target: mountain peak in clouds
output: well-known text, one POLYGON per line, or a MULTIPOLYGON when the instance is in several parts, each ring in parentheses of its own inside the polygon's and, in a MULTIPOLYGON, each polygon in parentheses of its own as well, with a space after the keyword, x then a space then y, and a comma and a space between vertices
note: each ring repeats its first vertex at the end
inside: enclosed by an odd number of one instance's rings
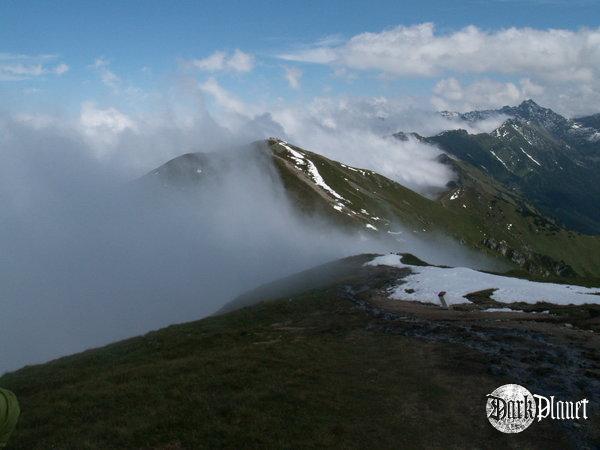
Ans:
POLYGON ((439 114, 450 120, 461 120, 471 124, 482 121, 497 118, 504 116, 538 126, 550 132, 555 135, 563 136, 572 127, 573 121, 553 111, 552 109, 541 106, 532 99, 526 99, 517 106, 509 106, 507 105, 497 109, 475 110, 463 113, 443 111, 439 114))
POLYGON ((526 108, 542 110, 546 108, 543 108, 539 105, 532 99, 525 99, 519 106, 519 108, 525 109, 526 108))
POLYGON ((505 106, 499 110, 501 111, 504 110, 508 112, 512 112, 514 115, 533 118, 545 115, 552 115, 562 117, 549 108, 542 107, 532 99, 527 99, 522 102, 516 107, 505 106), (518 112, 517 115, 513 113, 518 112))
POLYGON ((556 113, 551 109, 542 107, 532 100, 530 99, 523 101, 518 107, 513 107, 505 106, 497 111, 501 114, 503 114, 540 125, 545 128, 549 128, 550 129, 565 126, 567 125, 568 119, 556 113))
POLYGON ((453 121, 472 124, 494 118, 503 120, 502 124, 491 132, 475 134, 456 130, 446 131, 430 137, 424 137, 424 141, 434 144, 446 152, 485 171, 499 182, 519 192, 545 214, 572 229, 585 233, 595 234, 600 232, 600 216, 597 206, 600 190, 595 182, 599 168, 597 158, 600 147, 600 122, 593 116, 576 119, 569 119, 529 99, 516 106, 504 106, 498 109, 459 113, 441 112, 442 116, 453 121))

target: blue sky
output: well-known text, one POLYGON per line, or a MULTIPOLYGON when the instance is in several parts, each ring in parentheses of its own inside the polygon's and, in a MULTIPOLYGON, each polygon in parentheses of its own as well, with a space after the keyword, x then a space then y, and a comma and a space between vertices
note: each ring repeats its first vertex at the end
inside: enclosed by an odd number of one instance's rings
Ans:
MULTIPOLYGON (((430 99, 442 80, 453 79, 459 81, 461 93, 451 95, 467 97, 466 90, 506 91, 505 100, 517 99, 541 90, 523 88, 524 79, 544 88, 543 98, 553 98, 557 90, 566 90, 564 80, 548 80, 543 68, 515 66, 514 70, 481 69, 457 71, 458 62, 451 67, 435 68, 434 73, 402 73, 386 70, 376 64, 364 68, 355 60, 347 64, 344 54, 332 62, 320 63, 297 55, 287 59, 278 57, 317 47, 339 48, 354 36, 367 32, 381 33, 399 26, 410 27, 433 22, 436 37, 450 36, 472 24, 483 33, 494 33, 509 27, 542 31, 597 29, 600 16, 600 4, 596 1, 531 0, 527 1, 441 1, 425 0, 417 2, 383 1, 264 1, 53 1, 3 1, 0 7, 0 65, 20 63, 15 58, 22 55, 21 63, 30 68, 42 65, 44 73, 7 80, 0 78, 0 101, 9 109, 78 109, 81 102, 90 100, 127 109, 141 98, 123 93, 160 91, 183 77, 191 77, 202 83, 208 79, 215 79, 219 86, 246 103, 307 102, 318 96, 358 96, 417 97, 434 108, 449 107, 494 106, 489 94, 469 94, 473 101, 457 101, 450 98, 430 99), (227 59, 237 49, 253 58, 252 70, 192 70, 187 63, 202 60, 221 50, 227 59), (114 75, 119 84, 118 90, 102 81, 99 68, 114 75), (286 69, 299 73, 296 87, 286 78, 286 69), (480 81, 501 83, 481 88, 480 81), (60 63, 69 69, 58 74, 60 63), (41 62, 40 55, 52 55, 41 62)), ((594 72, 586 81, 596 94, 598 85, 594 72)), ((560 66, 549 70, 564 71, 560 66)))

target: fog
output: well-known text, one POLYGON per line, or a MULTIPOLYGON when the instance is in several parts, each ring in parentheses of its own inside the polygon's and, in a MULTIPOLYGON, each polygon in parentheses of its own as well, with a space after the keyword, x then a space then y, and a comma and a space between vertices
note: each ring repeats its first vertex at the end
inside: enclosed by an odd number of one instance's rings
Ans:
MULTIPOLYGON (((476 266, 485 263, 449 241, 432 245, 412 237, 408 241, 382 242, 366 234, 345 234, 313 217, 301 217, 289 202, 269 161, 239 147, 255 135, 218 124, 204 108, 182 116, 167 108, 157 117, 132 119, 116 110, 87 104, 76 122, 61 117, 3 115, 0 119, 0 199, 2 206, 0 210, 0 373, 179 322, 194 320, 210 314, 237 295, 256 286, 339 257, 363 252, 412 251, 433 262, 476 266), (201 190, 158 193, 140 188, 137 178, 172 157, 194 150, 211 151, 224 155, 231 163, 223 176, 203 185, 201 190)), ((244 129, 272 133, 273 125, 253 128, 250 120, 244 129)), ((260 116, 253 122, 265 124, 260 116)))
POLYGON ((462 128, 471 133, 489 132, 498 127, 507 118, 499 115, 476 122, 468 122, 456 117, 445 117, 435 111, 423 107, 420 101, 408 99, 397 100, 379 97, 370 98, 352 97, 321 97, 299 105, 278 105, 260 108, 255 105, 246 104, 219 85, 216 80, 211 79, 208 87, 206 82, 200 88, 212 97, 220 108, 223 121, 238 135, 278 136, 302 147, 354 166, 373 170, 418 192, 427 195, 444 188, 455 176, 447 166, 436 161, 436 157, 442 152, 437 148, 412 138, 404 142, 391 136, 399 131, 419 133, 423 136, 430 136, 445 130, 462 128))
POLYGON ((86 150, 84 140, 47 129, 36 130, 13 123, 5 124, 5 136, 0 176, 2 188, 0 282, 1 309, 0 322, 0 371, 75 351, 172 323, 191 320, 207 315, 244 290, 312 265, 366 248, 365 242, 337 234, 315 223, 313 230, 296 218, 274 177, 266 177, 263 163, 246 158, 240 160, 218 183, 206 185, 201 193, 158 198, 143 194, 135 184, 127 183, 127 169, 95 159, 93 149, 86 150))

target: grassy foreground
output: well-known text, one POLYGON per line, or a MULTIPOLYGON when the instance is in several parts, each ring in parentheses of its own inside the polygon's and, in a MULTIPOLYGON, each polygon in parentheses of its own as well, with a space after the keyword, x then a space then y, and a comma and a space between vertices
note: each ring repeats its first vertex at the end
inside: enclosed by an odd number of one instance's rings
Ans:
POLYGON ((370 327, 377 320, 336 295, 334 290, 324 290, 262 304, 195 322, 170 327, 135 338, 44 364, 25 368, 0 378, 0 385, 14 391, 21 401, 22 417, 8 448, 22 449, 84 449, 139 448, 160 449, 201 448, 463 448, 555 448, 562 443, 556 429, 540 423, 518 435, 503 435, 491 427, 484 414, 485 396, 506 381, 488 375, 484 356, 459 346, 427 342, 384 332, 381 327, 370 327))

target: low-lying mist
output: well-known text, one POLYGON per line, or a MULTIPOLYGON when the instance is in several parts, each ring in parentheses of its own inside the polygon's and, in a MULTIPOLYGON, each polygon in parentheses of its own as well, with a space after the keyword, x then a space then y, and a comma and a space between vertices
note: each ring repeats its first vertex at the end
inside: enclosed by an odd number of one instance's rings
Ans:
POLYGON ((237 294, 256 285, 327 260, 366 249, 366 243, 316 224, 311 228, 296 217, 274 178, 265 175, 262 165, 248 158, 241 160, 216 183, 207 185, 202 191, 174 196, 168 203, 151 191, 146 195, 125 177, 126 172, 97 160, 84 149, 84 141, 48 130, 23 129, 13 124, 3 144, 3 162, 0 166, 2 208, 0 212, 2 256, 0 260, 0 372, 73 352, 176 322, 193 320, 211 313, 237 294))
POLYGON ((458 118, 449 119, 436 112, 423 110, 409 103, 380 98, 368 99, 347 98, 336 99, 319 98, 300 108, 283 108, 274 112, 274 120, 280 123, 290 141, 350 165, 373 170, 422 194, 428 194, 445 189, 446 184, 454 178, 454 173, 445 165, 435 159, 442 152, 436 147, 412 138, 402 141, 393 137, 396 132, 416 132, 424 136, 430 136, 445 130, 462 128, 472 133, 490 131, 499 126, 504 118, 496 117, 473 123, 468 123, 458 118))
POLYGON ((201 190, 167 192, 164 196, 139 188, 140 167, 152 168, 157 163, 191 150, 221 150, 234 147, 247 136, 234 135, 205 115, 183 126, 144 127, 127 125, 119 129, 119 141, 112 140, 114 130, 124 119, 114 111, 105 110, 90 131, 53 120, 0 118, 0 204, 0 373, 28 364, 40 362, 174 323, 198 319, 213 312, 235 296, 258 285, 337 258, 363 252, 411 251, 439 263, 476 265, 480 263, 457 247, 441 252, 439 242, 433 246, 414 238, 392 244, 380 241, 368 234, 346 234, 313 217, 300 217, 288 200, 273 168, 254 152, 234 151, 227 156, 234 162, 217 180, 203 185, 201 190))

